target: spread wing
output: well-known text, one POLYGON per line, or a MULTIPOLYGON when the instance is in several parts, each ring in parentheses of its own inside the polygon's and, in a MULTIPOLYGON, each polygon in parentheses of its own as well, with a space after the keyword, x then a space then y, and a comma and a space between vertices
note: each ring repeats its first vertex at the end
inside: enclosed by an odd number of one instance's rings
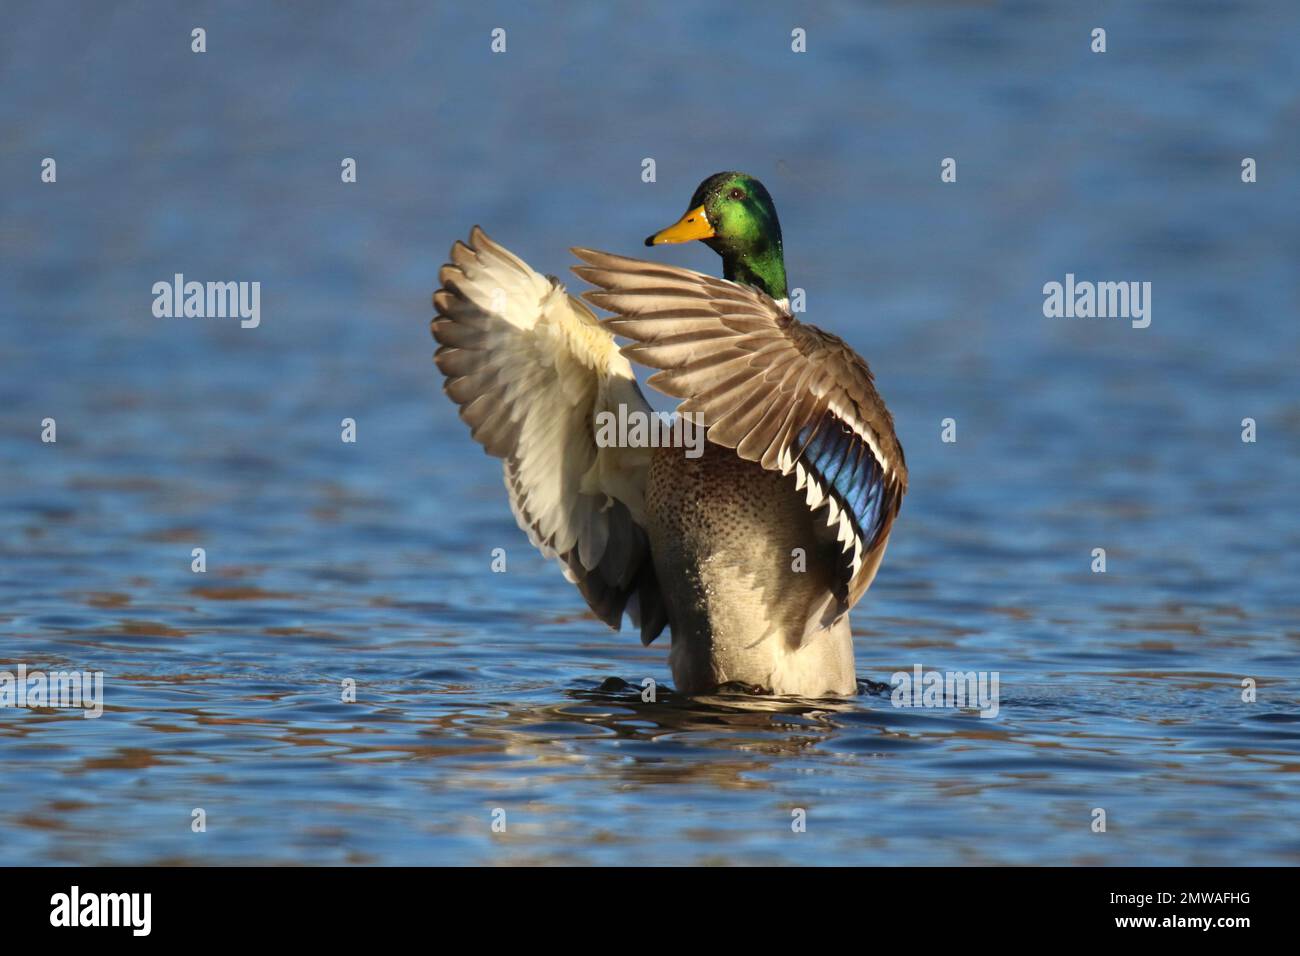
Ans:
POLYGON ((594 417, 605 410, 617 414, 618 406, 650 412, 629 364, 590 309, 553 279, 542 276, 475 227, 467 244, 457 242, 438 276, 442 287, 434 295, 433 335, 440 345, 434 361, 446 377, 445 391, 460 407, 460 416, 487 453, 502 459, 509 501, 518 523, 545 557, 558 558, 568 579, 576 584, 594 613, 617 630, 625 609, 641 628, 642 641, 649 644, 667 623, 644 528, 644 492, 650 449, 597 446, 594 417))
POLYGON ((810 511, 825 513, 825 524, 841 547, 838 583, 821 609, 819 627, 829 624, 859 600, 874 577, 907 486, 906 464, 890 416, 876 389, 868 366, 842 339, 800 322, 772 298, 755 289, 687 270, 584 249, 573 250, 587 265, 573 267, 576 274, 602 290, 585 293, 587 300, 618 315, 603 324, 634 342, 621 350, 628 358, 659 370, 648 381, 663 393, 683 400, 678 411, 700 413, 710 441, 735 450, 739 456, 786 475, 794 473, 810 511))

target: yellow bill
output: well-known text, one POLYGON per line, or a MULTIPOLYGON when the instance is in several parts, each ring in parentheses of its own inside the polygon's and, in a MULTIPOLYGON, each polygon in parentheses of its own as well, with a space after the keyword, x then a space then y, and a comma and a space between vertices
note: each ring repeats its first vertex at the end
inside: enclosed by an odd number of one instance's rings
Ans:
POLYGON ((647 238, 644 244, 648 246, 684 242, 692 240, 710 238, 715 235, 713 228, 709 222, 703 205, 689 211, 676 223, 647 238))

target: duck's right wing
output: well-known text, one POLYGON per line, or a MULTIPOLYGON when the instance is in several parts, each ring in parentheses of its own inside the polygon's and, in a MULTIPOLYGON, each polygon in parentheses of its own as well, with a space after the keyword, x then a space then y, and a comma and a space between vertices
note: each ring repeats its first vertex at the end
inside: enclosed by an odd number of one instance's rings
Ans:
POLYGON ((600 412, 653 414, 636 383, 630 364, 587 306, 571 296, 554 279, 542 276, 475 227, 467 245, 457 241, 440 273, 431 332, 440 345, 434 360, 446 377, 445 391, 460 407, 460 416, 487 453, 502 459, 510 503, 518 523, 544 556, 559 558, 567 578, 577 586, 596 615, 616 630, 626 609, 648 645, 668 623, 644 528, 644 491, 651 448, 600 447, 596 440, 596 417, 600 412))

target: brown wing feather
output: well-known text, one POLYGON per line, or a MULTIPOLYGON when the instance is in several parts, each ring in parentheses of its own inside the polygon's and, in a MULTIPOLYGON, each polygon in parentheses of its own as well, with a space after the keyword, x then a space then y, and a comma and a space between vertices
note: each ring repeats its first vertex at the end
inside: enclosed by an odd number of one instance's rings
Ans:
POLYGON ((842 546, 841 578, 818 623, 828 624, 859 600, 874 577, 907 486, 906 463, 890 417, 866 363, 840 338, 797 320, 774 299, 755 289, 687 270, 584 249, 572 250, 586 265, 573 267, 575 273, 599 289, 583 294, 590 302, 617 315, 603 323, 614 332, 634 341, 622 350, 631 359, 658 370, 648 382, 666 394, 683 400, 678 411, 698 413, 708 429, 708 439, 770 470, 796 474, 812 511, 826 511, 826 523, 842 546))

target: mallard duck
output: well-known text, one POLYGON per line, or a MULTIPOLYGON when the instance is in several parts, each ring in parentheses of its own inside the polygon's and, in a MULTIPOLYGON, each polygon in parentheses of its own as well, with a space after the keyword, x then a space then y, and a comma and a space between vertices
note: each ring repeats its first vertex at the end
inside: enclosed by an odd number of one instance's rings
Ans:
POLYGON ((757 693, 814 698, 853 695, 857 687, 848 614, 875 578, 908 483, 904 455, 867 363, 839 338, 796 319, 790 311, 780 225, 769 191, 750 175, 724 171, 701 182, 681 220, 644 240, 649 247, 700 239, 722 257, 724 278, 579 247, 573 272, 596 288, 575 299, 554 277, 543 277, 476 227, 440 271, 432 331, 446 391, 486 452, 503 460, 508 500, 520 527, 543 554, 557 560, 599 618, 617 630, 626 612, 648 645, 667 627, 671 630, 670 663, 676 690, 692 696, 734 684, 757 693), (692 458, 680 447, 616 447, 597 439, 601 413, 653 416, 628 359, 659 370, 647 380, 707 428, 702 454, 692 458), (614 314, 602 321, 585 302, 614 314), (620 349, 615 334, 632 341, 620 349))

